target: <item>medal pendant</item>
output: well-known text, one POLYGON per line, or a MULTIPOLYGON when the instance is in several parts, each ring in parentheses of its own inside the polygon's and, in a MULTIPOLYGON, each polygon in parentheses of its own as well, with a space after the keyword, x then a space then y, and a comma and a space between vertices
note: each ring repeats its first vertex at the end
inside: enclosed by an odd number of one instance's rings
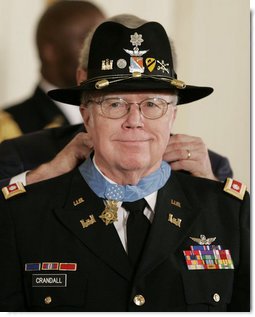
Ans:
POLYGON ((118 220, 117 215, 118 208, 117 205, 117 201, 112 200, 108 200, 104 202, 105 206, 105 208, 104 210, 99 217, 99 218, 103 219, 102 220, 105 224, 106 225, 113 223, 113 222, 118 220))

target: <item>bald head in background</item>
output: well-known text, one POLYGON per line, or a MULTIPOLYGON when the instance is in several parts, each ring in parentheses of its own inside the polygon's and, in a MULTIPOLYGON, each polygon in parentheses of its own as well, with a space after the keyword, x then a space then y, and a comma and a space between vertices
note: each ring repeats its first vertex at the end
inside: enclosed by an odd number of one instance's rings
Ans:
POLYGON ((36 42, 39 56, 41 63, 41 72, 44 78, 56 86, 61 87, 75 85, 76 81, 75 75, 78 64, 78 56, 84 40, 88 32, 97 24, 101 23, 106 18, 99 8, 90 2, 84 1, 59 1, 49 6, 49 7, 43 14, 38 24, 36 32, 36 42))

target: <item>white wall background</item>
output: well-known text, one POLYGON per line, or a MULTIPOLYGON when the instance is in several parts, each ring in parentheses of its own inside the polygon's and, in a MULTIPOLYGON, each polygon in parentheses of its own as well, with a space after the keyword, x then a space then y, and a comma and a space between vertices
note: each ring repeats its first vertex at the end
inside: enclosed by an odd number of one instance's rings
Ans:
MULTIPOLYGON (((179 112, 174 132, 185 133, 202 137, 208 147, 229 158, 236 178, 246 183, 249 188, 250 180, 250 18, 250 2, 246 0, 159 0, 155 1, 141 0, 90 0, 102 7, 108 16, 123 13, 132 13, 149 20, 154 20, 163 24, 169 35, 174 41, 178 57, 177 73, 179 78, 189 84, 214 86, 215 92, 206 99, 179 107, 179 112)), ((29 95, 33 89, 38 77, 38 65, 36 53, 34 46, 34 26, 45 5, 46 0, 0 0, 0 73, 0 107, 17 101, 29 95)))

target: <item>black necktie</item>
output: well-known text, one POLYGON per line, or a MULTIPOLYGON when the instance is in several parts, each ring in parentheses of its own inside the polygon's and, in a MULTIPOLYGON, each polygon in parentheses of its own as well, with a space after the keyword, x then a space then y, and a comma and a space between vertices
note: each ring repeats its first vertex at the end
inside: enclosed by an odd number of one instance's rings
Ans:
POLYGON ((135 267, 138 261, 144 245, 150 226, 150 222, 146 216, 143 213, 146 203, 145 199, 141 199, 133 202, 124 202, 122 205, 126 210, 130 212, 128 217, 127 224, 127 241, 128 255, 134 267, 135 267))

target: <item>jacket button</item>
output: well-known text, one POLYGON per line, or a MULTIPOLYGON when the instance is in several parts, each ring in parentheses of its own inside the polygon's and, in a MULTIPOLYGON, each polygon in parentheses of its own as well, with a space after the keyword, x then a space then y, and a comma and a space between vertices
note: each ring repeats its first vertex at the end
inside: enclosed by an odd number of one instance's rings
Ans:
POLYGON ((220 300, 220 295, 217 293, 216 293, 213 295, 213 299, 215 302, 219 302, 220 300))
POLYGON ((135 305, 140 306, 144 305, 145 301, 145 298, 141 295, 136 295, 133 300, 135 304, 135 305))
POLYGON ((52 302, 52 298, 49 296, 47 296, 44 300, 45 304, 47 304, 47 305, 51 303, 52 302))

